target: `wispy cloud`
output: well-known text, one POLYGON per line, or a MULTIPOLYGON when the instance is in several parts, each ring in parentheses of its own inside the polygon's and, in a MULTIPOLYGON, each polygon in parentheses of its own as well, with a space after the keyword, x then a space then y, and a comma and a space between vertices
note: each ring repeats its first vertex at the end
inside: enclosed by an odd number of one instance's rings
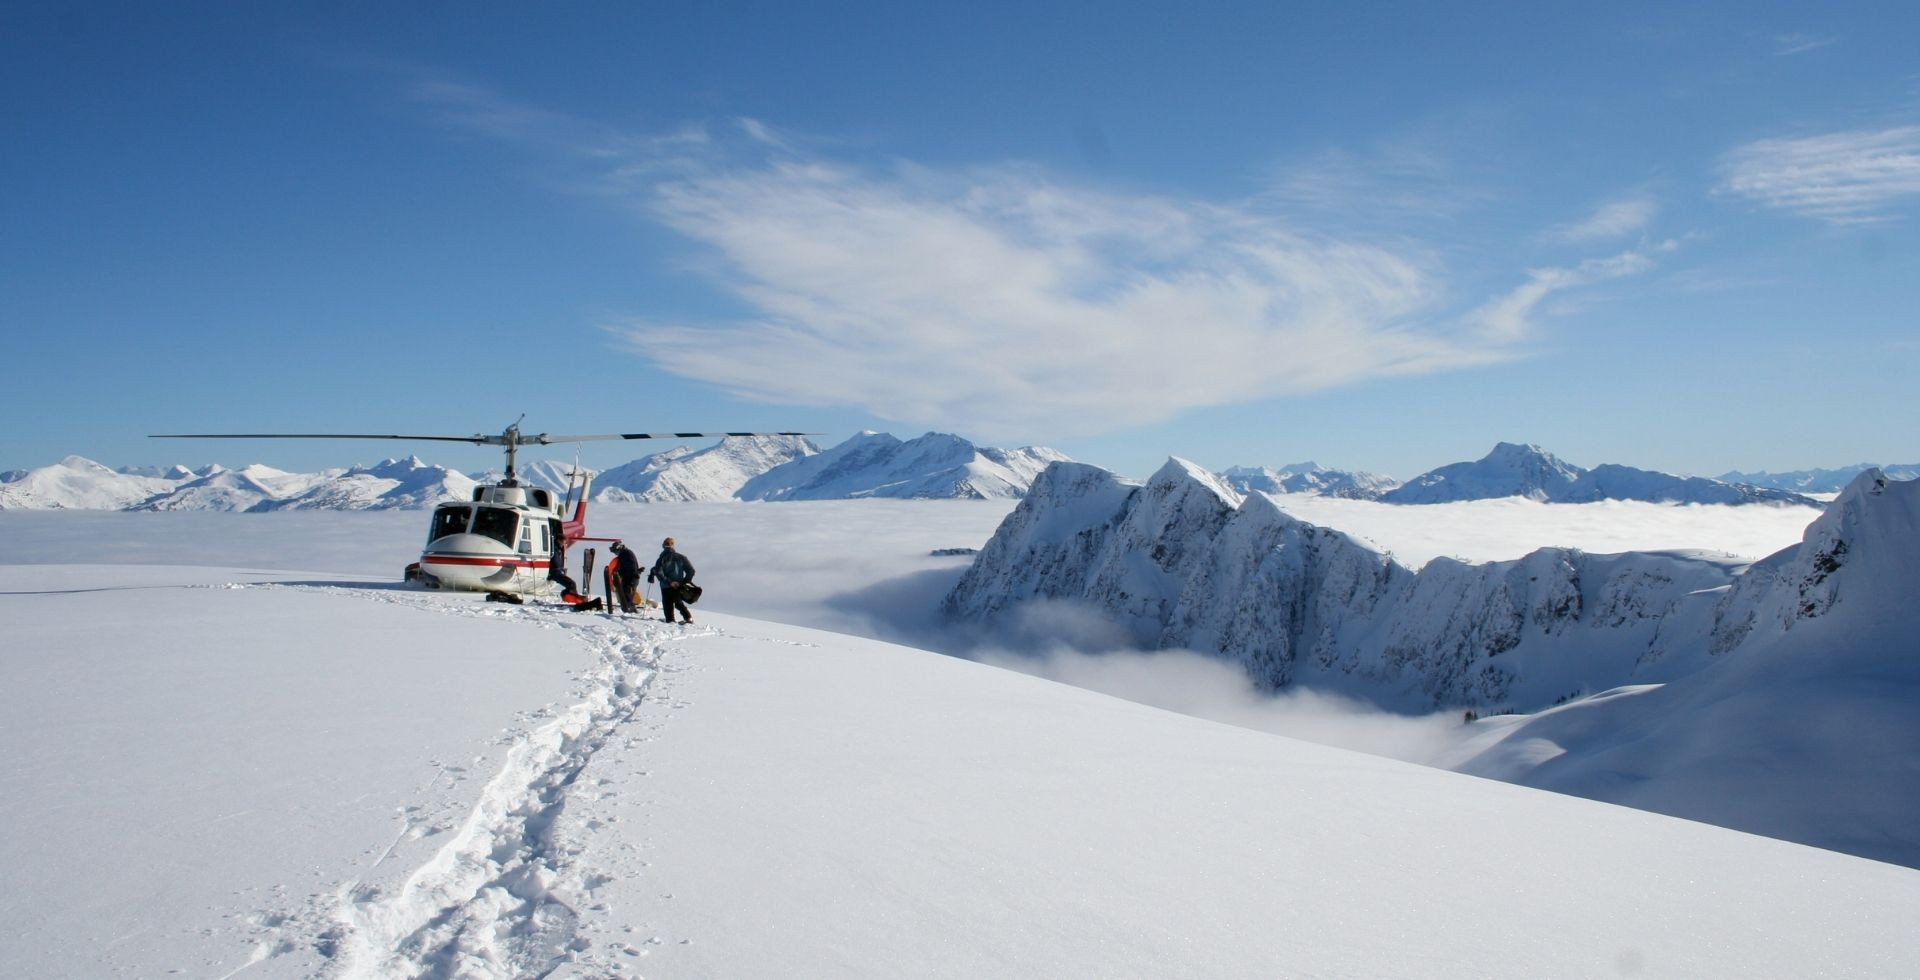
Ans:
POLYGON ((1831 35, 1800 33, 1789 33, 1774 36, 1773 40, 1775 45, 1774 55, 1783 57, 1795 55, 1837 44, 1840 39, 1838 35, 1831 35))
POLYGON ((1273 170, 1261 195, 1264 201, 1290 212, 1403 224, 1407 221, 1448 220, 1489 201, 1492 193, 1462 178, 1445 136, 1420 133, 1382 142, 1359 152, 1343 147, 1328 148, 1306 159, 1273 170))
POLYGON ((1546 240, 1564 244, 1580 244, 1621 238, 1639 233, 1647 227, 1658 212, 1658 204, 1650 195, 1637 194, 1626 198, 1603 203, 1589 216, 1581 220, 1549 229, 1542 235, 1546 240))
MULTIPOLYGON (((1515 342, 1525 339, 1535 331, 1534 316, 1541 304, 1551 295, 1565 290, 1643 273, 1655 267, 1653 259, 1640 250, 1623 252, 1610 257, 1586 260, 1574 267, 1548 267, 1529 270, 1527 282, 1512 291, 1485 304, 1469 315, 1468 321, 1476 326, 1487 340, 1494 342, 1515 342)), ((1658 250, 1669 251, 1674 243, 1668 242, 1657 246, 1658 250)))
POLYGON ((877 173, 823 161, 789 159, 683 177, 655 188, 653 210, 667 223, 724 255, 723 282, 763 312, 749 321, 721 324, 638 322, 626 326, 636 348, 669 370, 725 387, 739 396, 782 403, 854 404, 884 418, 938 422, 988 434, 1111 431, 1167 418, 1189 409, 1314 390, 1381 376, 1445 370, 1507 356, 1478 336, 1449 336, 1415 326, 1419 313, 1430 312, 1439 287, 1420 262, 1376 246, 1314 237, 1243 208, 1165 198, 1116 196, 1061 184, 1029 169, 1011 167, 944 173, 908 166, 877 173))
POLYGON ((1467 322, 1445 308, 1448 291, 1427 250, 1398 238, 1391 247, 1307 227, 1277 215, 1271 201, 1223 202, 1095 190, 1022 165, 944 169, 908 163, 854 164, 805 149, 809 143, 750 120, 647 139, 503 100, 473 86, 421 84, 413 93, 452 124, 567 157, 582 186, 678 231, 707 250, 705 273, 754 312, 726 323, 643 315, 608 324, 638 352, 666 370, 766 403, 858 407, 884 419, 958 429, 989 438, 1057 437, 1118 431, 1197 409, 1396 376, 1444 371, 1514 358, 1544 296, 1608 276, 1606 261, 1532 273, 1528 284, 1467 322))
POLYGON ((1721 191, 1745 197, 1762 205, 1834 223, 1861 223, 1887 220, 1891 209, 1920 192, 1920 125, 1876 130, 1856 130, 1809 137, 1759 140, 1734 149, 1723 157, 1721 191))

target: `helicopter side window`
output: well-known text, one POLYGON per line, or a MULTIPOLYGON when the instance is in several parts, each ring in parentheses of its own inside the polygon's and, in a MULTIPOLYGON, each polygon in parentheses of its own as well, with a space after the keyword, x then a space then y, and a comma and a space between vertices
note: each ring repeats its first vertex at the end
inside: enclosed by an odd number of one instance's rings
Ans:
POLYGON ((471 532, 491 538, 510 548, 515 546, 516 538, 520 523, 518 514, 511 509, 484 507, 478 509, 471 532))
POLYGON ((523 520, 520 525, 520 533, 518 551, 522 554, 531 554, 533 543, 533 522, 529 520, 523 520))
POLYGON ((472 509, 464 506, 445 506, 436 510, 430 527, 429 542, 449 535, 463 533, 467 530, 472 509))

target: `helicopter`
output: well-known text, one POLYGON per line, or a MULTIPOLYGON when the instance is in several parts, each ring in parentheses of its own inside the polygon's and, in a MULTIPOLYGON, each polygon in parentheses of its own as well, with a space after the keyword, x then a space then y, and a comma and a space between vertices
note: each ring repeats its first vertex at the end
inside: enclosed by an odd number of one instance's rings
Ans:
POLYGON ((373 439, 456 442, 505 447, 506 459, 505 478, 475 487, 470 501, 443 502, 432 510, 425 546, 418 561, 408 565, 402 578, 429 588, 523 594, 546 590, 551 584, 548 571, 556 555, 578 541, 616 539, 587 537, 584 515, 592 477, 575 469, 566 492, 558 496, 548 488, 524 486, 516 479, 516 453, 520 446, 591 441, 744 436, 798 436, 810 433, 694 432, 569 435, 529 434, 520 431, 524 415, 498 435, 479 434, 462 436, 382 434, 245 433, 165 434, 149 438, 190 439, 373 439))

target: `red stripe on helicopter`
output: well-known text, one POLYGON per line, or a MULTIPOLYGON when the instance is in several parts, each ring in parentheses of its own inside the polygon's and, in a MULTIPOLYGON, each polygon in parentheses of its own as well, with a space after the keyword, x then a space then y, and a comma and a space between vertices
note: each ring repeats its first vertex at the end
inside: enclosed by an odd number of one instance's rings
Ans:
POLYGON ((421 560, 423 564, 465 565, 476 566, 524 567, 533 568, 550 564, 547 560, 533 560, 503 557, 475 557, 423 555, 421 560))

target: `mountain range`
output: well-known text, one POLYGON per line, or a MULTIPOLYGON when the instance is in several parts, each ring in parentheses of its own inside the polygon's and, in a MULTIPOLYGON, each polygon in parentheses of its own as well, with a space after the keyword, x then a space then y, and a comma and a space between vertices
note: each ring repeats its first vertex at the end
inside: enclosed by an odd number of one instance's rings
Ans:
POLYGON ((1761 471, 1748 473, 1730 472, 1719 476, 1720 481, 1791 491, 1808 494, 1839 492, 1862 472, 1871 469, 1879 469, 1892 479, 1908 480, 1920 478, 1920 463, 1906 464, 1887 464, 1859 463, 1854 465, 1828 469, 1806 469, 1776 473, 1761 471))
POLYGON ((1490 723, 1458 768, 1794 839, 1827 841, 1853 853, 1915 865, 1920 856, 1901 829, 1920 808, 1920 781, 1886 778, 1920 756, 1920 661, 1911 655, 1920 619, 1909 599, 1920 587, 1920 484, 1866 470, 1808 527, 1802 542, 1750 566, 1725 556, 1671 552, 1598 555, 1547 547, 1516 560, 1475 565, 1439 558, 1414 571, 1350 535, 1295 519, 1263 493, 1244 496, 1196 465, 1173 459, 1143 485, 1085 464, 1057 463, 1044 472, 943 601, 946 617, 1039 650, 1070 640, 1092 620, 1112 625, 1138 649, 1189 649, 1236 663, 1264 690, 1303 687, 1346 695, 1400 712, 1537 713, 1490 723), (1824 790, 1877 769, 1874 795, 1824 790), (1838 730, 1793 723, 1803 716, 1847 720, 1838 730), (1767 795, 1767 803, 1743 818, 1742 793, 1767 795), (1750 778, 1755 765, 1767 766, 1767 780, 1750 778), (1047 636, 1050 622, 1075 624, 1047 636))
MULTIPOLYGON (((863 432, 826 451, 799 436, 728 437, 704 449, 676 447, 597 473, 592 499, 614 503, 736 499, 782 501, 862 498, 1018 498, 1044 466, 1067 457, 1043 447, 1008 449, 980 447, 957 436, 932 432, 905 442, 885 433, 863 432)), ((469 500, 477 483, 501 479, 499 471, 465 474, 412 457, 310 474, 289 473, 257 464, 234 469, 218 466, 114 469, 72 455, 54 465, 7 472, 0 482, 0 510, 27 509, 274 511, 308 509, 355 510, 428 507, 445 500, 469 500)), ((516 477, 525 484, 567 491, 572 466, 545 459, 520 465, 516 477)))
MULTIPOLYGON (((1042 468, 1068 457, 1045 447, 983 448, 957 436, 932 432, 907 441, 869 430, 826 450, 799 436, 728 437, 701 450, 678 446, 597 473, 593 499, 617 503, 732 499, 774 501, 876 498, 1008 499, 1021 497, 1042 468)), ((1238 494, 1313 494, 1411 505, 1518 496, 1555 504, 1623 500, 1697 504, 1771 503, 1818 507, 1810 496, 1868 467, 1776 474, 1731 474, 1720 480, 1680 476, 1610 463, 1585 470, 1531 444, 1500 443, 1483 459, 1442 466, 1401 484, 1389 477, 1302 462, 1281 467, 1231 467, 1215 477, 1238 494)), ((131 467, 117 471, 75 455, 49 467, 0 473, 0 509, 215 510, 424 507, 445 499, 465 499, 475 482, 499 480, 498 470, 464 474, 408 457, 370 466, 295 475, 256 464, 239 468, 131 467)), ((565 492, 572 466, 547 459, 523 464, 517 475, 522 482, 565 492)), ((1920 475, 1920 464, 1884 470, 1895 480, 1920 475)))
POLYGON ((1524 497, 1544 502, 1571 503, 1617 500, 1704 504, 1775 503, 1818 507, 1819 501, 1788 491, 1697 477, 1685 477, 1610 463, 1588 470, 1565 462, 1536 445, 1501 442, 1481 460, 1451 464, 1435 469, 1378 496, 1386 503, 1425 504, 1489 498, 1524 497))
POLYGON ((1232 467, 1217 474, 1221 480, 1241 493, 1306 494, 1359 499, 1375 499, 1400 485, 1394 478, 1358 471, 1349 471, 1325 468, 1313 461, 1286 465, 1278 469, 1263 467, 1232 467))

